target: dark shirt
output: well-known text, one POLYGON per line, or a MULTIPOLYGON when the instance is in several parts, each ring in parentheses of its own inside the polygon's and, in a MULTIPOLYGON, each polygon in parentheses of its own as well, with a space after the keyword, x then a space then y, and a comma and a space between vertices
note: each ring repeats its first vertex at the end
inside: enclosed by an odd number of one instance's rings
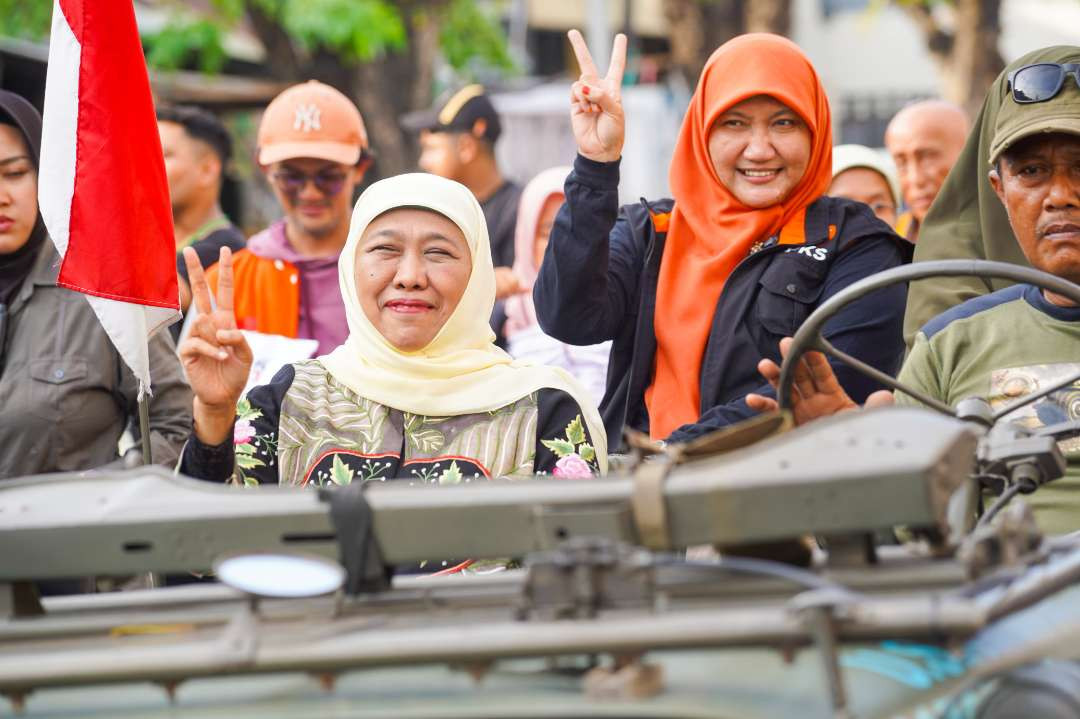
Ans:
MULTIPOLYGON (((521 193, 521 188, 513 182, 505 181, 496 192, 481 204, 488 229, 493 263, 494 267, 510 267, 514 264, 516 220, 521 193)), ((496 302, 490 322, 492 328, 496 335, 496 343, 501 349, 506 349, 506 339, 504 329, 506 318, 504 304, 501 300, 496 302)))
POLYGON ((493 265, 497 267, 509 267, 513 265, 514 257, 516 220, 521 192, 521 188, 513 182, 506 181, 487 199, 481 203, 489 233, 493 265))

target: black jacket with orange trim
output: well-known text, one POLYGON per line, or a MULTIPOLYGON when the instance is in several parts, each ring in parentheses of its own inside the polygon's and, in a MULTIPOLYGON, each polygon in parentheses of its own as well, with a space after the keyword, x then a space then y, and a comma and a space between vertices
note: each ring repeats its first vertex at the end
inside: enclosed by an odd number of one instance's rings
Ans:
MULTIPOLYGON (((539 324, 547 334, 568 344, 587 345, 612 340, 606 391, 600 406, 612 451, 619 450, 624 426, 647 432, 650 425, 643 395, 653 379, 656 347, 654 320, 657 282, 672 199, 618 206, 619 163, 599 163, 578 156, 565 184, 566 203, 558 212, 533 292, 539 324)), ((701 415, 697 422, 681 427, 667 439, 682 442, 754 415, 743 399, 749 392, 775 396, 756 368, 762 357, 780 361, 778 340, 791 335, 817 306, 855 281, 911 260, 911 248, 861 203, 822 196, 806 209, 804 226, 786 226, 778 236, 765 237, 731 273, 714 308, 701 308, 714 314, 700 374, 701 415)), ((823 334, 835 347, 893 375, 903 359, 902 327, 907 288, 901 285, 878 290, 849 305, 825 325, 823 334)), ((840 382, 854 401, 861 402, 881 385, 842 364, 832 363, 840 382)))

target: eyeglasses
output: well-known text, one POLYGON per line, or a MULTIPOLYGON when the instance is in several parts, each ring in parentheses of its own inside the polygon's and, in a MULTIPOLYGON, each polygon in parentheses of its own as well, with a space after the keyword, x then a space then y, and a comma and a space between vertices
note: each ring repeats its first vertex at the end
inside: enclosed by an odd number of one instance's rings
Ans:
POLYGON ((279 170, 270 176, 281 191, 290 195, 297 195, 305 188, 309 181, 313 183, 318 191, 327 196, 333 196, 339 193, 345 185, 346 179, 346 173, 338 171, 322 170, 312 175, 293 170, 279 170))
POLYGON ((1028 104, 1048 101, 1057 95, 1062 88, 1067 75, 1072 75, 1080 88, 1080 63, 1039 63, 1021 67, 1008 75, 1008 86, 1014 101, 1020 104, 1028 104))

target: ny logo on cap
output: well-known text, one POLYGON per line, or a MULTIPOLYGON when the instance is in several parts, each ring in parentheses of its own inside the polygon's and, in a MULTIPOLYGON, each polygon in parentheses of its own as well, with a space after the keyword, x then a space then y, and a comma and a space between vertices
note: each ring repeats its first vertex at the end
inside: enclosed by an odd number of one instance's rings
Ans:
POLYGON ((314 130, 321 130, 320 115, 320 110, 315 104, 301 104, 296 107, 294 122, 294 129, 304 132, 310 132, 314 130))

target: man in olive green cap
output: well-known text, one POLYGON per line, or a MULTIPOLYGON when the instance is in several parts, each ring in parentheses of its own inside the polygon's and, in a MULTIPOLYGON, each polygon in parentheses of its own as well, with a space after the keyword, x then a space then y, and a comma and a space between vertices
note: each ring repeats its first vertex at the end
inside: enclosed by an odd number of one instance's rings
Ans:
MULTIPOLYGON (((990 146, 995 137, 999 112, 1012 102, 1008 76, 1020 68, 1034 64, 1080 62, 1080 46, 1053 46, 1028 53, 1006 67, 989 90, 966 143, 923 223, 914 255, 915 262, 945 259, 987 259, 1022 265, 1030 264, 1016 241, 1004 208, 987 178, 990 168, 990 146)), ((986 280, 972 277, 921 279, 910 284, 905 319, 905 338, 910 348, 919 329, 934 317, 968 299, 982 295, 1012 284, 1005 280, 986 280)), ((1055 98, 1070 103, 1076 99, 1076 87, 1067 87, 1055 98)), ((1037 113, 1047 103, 1033 103, 1026 108, 1037 113)))
MULTIPOLYGON (((1080 47, 1072 49, 1078 61, 1044 61, 1018 65, 1007 75, 1008 90, 994 114, 993 131, 985 145, 988 184, 1004 217, 1001 229, 1010 228, 1009 239, 1030 266, 1080 284, 1080 47)), ((898 379, 903 383, 951 406, 968 397, 982 397, 996 409, 1037 390, 1061 382, 1080 372, 1080 308, 1065 297, 1021 283, 970 299, 938 315, 919 329, 898 379)), ((1054 534, 1080 530, 1080 437, 1058 442, 1068 462, 1067 475, 1039 489, 1027 499, 1043 531, 1054 534)), ((795 419, 801 422, 856 406, 837 385, 823 356, 811 353, 796 376, 795 419)), ((1003 420, 1017 422, 1033 429, 1080 419, 1080 383, 1074 383, 1007 415, 1003 420)), ((758 368, 775 384, 780 368, 766 360, 758 368)), ((774 407, 772 400, 747 398, 747 403, 758 410, 774 407)), ((900 393, 898 403, 915 402, 900 393)), ((788 340, 780 348, 786 355, 788 340)), ((888 399, 879 395, 874 404, 888 399)))

